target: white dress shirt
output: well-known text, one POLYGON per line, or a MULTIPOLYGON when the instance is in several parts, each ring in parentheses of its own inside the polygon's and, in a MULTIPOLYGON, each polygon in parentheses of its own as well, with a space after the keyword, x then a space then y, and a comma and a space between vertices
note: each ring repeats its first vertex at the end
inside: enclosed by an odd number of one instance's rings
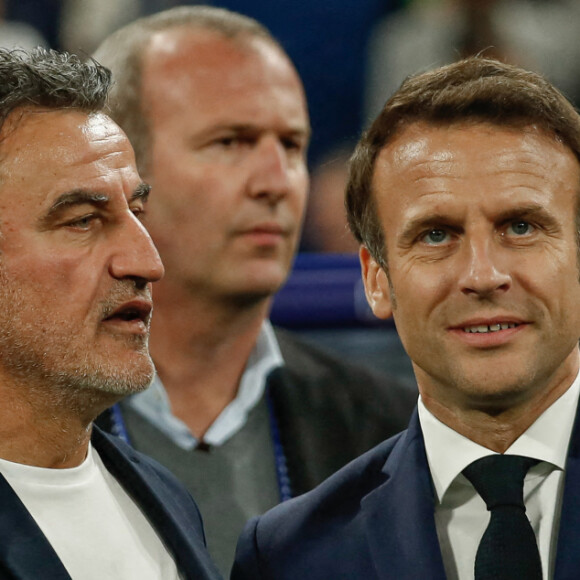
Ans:
MULTIPOLYGON (((420 422, 425 442, 426 452, 435 492, 435 521, 446 572, 448 580, 473 580, 475 554, 490 517, 484 502, 468 480, 460 472, 475 460, 495 453, 461 435, 441 422, 430 413, 419 397, 418 409, 420 422)), ((569 442, 574 422, 580 389, 580 379, 578 375, 570 388, 557 400, 507 449, 506 454, 520 455, 537 459, 541 462, 529 470, 524 483, 524 499, 527 514, 537 539, 545 579, 552 578, 554 566, 566 461, 569 442)))

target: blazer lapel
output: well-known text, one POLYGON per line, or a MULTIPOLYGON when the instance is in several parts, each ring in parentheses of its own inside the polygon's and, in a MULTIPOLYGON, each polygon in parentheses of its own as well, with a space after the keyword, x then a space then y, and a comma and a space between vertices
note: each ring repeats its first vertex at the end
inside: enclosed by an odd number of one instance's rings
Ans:
POLYGON ((577 408, 576 416, 571 438, 566 468, 564 490, 559 531, 554 580, 577 580, 580 576, 580 416, 577 408))
POLYGON ((0 578, 14 577, 23 580, 29 579, 34 580, 40 578, 48 580, 70 580, 70 576, 57 555, 35 521, 4 477, 0 475, 0 503, 2 507, 0 511, 0 578))
POLYGON ((170 490, 164 489, 155 472, 147 468, 133 449, 127 446, 125 452, 120 447, 124 442, 113 444, 112 439, 101 432, 98 427, 93 427, 92 443, 109 471, 141 508, 174 558, 178 567, 185 577, 198 579, 221 578, 205 549, 205 541, 201 525, 201 518, 197 521, 192 521, 187 514, 191 511, 191 504, 184 510, 179 498, 180 488, 175 495, 170 490))
POLYGON ((371 554, 379 578, 400 580, 422 578, 433 580, 446 580, 434 519, 434 496, 417 411, 415 410, 407 431, 396 444, 383 469, 389 479, 363 499, 362 508, 367 526, 367 533, 371 554))

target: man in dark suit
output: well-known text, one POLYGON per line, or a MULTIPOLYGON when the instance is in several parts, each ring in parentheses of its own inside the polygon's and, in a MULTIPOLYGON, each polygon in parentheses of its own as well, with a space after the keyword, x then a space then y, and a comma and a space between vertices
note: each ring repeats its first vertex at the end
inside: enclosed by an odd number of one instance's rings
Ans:
POLYGON ((203 515, 210 551, 225 574, 231 569, 237 538, 247 520, 289 497, 308 490, 362 452, 405 427, 417 397, 413 391, 351 365, 272 328, 267 318, 274 294, 286 280, 298 243, 308 185, 306 157, 310 128, 304 90, 294 66, 276 40, 256 21, 222 9, 195 6, 177 8, 139 20, 110 36, 97 51, 94 58, 111 68, 116 82, 110 112, 135 145, 138 166, 157 193, 144 221, 166 266, 165 279, 155 288, 155 319, 152 327, 151 350, 158 374, 150 390, 114 410, 112 417, 135 447, 161 461, 181 478, 193 493, 203 515))
POLYGON ((91 424, 97 415, 124 396, 141 391, 150 383, 154 370, 148 349, 152 283, 164 274, 159 255, 141 222, 150 190, 137 173, 132 147, 121 129, 103 111, 110 84, 110 71, 94 63, 83 64, 77 57, 38 48, 30 52, 0 50, 0 577, 24 579, 117 579, 220 578, 206 551, 200 514, 190 495, 167 470, 91 424))
POLYGON ((419 404, 407 431, 383 443, 345 467, 313 491, 274 509, 249 523, 239 543, 232 579, 390 579, 577 578, 580 567, 580 505, 577 492, 580 481, 580 438, 576 417, 579 388, 580 297, 578 227, 580 168, 580 117, 567 100, 540 76, 496 61, 473 57, 408 79, 388 102, 360 142, 353 157, 347 193, 348 220, 361 245, 360 255, 367 298, 377 317, 393 316, 401 339, 413 363, 420 394, 419 404))

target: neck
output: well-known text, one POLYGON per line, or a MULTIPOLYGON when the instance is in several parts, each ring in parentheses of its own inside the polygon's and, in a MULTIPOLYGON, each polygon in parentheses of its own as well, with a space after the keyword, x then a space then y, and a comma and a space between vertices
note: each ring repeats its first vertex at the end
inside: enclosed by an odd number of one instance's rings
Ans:
POLYGON ((73 399, 70 390, 66 393, 48 392, 48 388, 29 388, 30 385, 16 384, 0 379, 0 398, 2 405, 0 412, 0 457, 8 461, 46 468, 68 468, 80 465, 86 457, 90 440, 92 423, 95 413, 86 414, 79 411, 80 406, 73 399))
POLYGON ((254 303, 197 299, 192 301, 191 296, 180 296, 174 292, 169 295, 156 288, 155 309, 151 330, 150 349, 159 375, 167 392, 173 411, 189 428, 197 438, 201 438, 217 417, 236 396, 240 380, 270 307, 270 299, 263 299, 254 303))
POLYGON ((457 432, 478 444, 498 453, 504 453, 536 420, 549 407, 570 388, 578 372, 577 364, 572 373, 562 370, 541 388, 537 388, 529 397, 523 397, 516 402, 510 401, 502 405, 495 401, 493 405, 487 406, 480 401, 475 402, 468 399, 458 399, 452 400, 439 396, 433 396, 434 390, 422 387, 418 374, 419 389, 423 402, 428 410, 443 423, 457 432))

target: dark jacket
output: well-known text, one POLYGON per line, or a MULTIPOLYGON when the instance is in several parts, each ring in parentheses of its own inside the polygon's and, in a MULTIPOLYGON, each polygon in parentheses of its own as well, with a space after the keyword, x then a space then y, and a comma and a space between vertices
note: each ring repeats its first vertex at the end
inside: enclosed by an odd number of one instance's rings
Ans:
POLYGON ((276 329, 276 335, 286 364, 273 372, 267 382, 277 418, 294 496, 313 488, 350 461, 384 440, 405 429, 417 399, 416 388, 397 381, 383 374, 353 364, 297 338, 293 334, 276 329))
MULTIPOLYGON (((280 505, 249 522, 240 538, 231 580, 329 580, 419 580, 446 580, 434 519, 434 494, 418 417, 415 411, 407 431, 381 444, 348 465, 311 492, 280 505)), ((554 580, 577 580, 580 576, 580 493, 580 430, 577 416, 571 440, 567 462, 554 580)))
MULTIPOLYGON (((165 468, 126 445, 118 438, 109 436, 95 427, 93 431, 92 442, 107 469, 123 487, 141 509, 174 559, 183 578, 194 580, 220 580, 220 576, 206 551, 201 519, 196 505, 190 495, 165 468)), ((0 475, 0 578, 26 580, 70 580, 70 576, 37 524, 5 479, 0 475)))

